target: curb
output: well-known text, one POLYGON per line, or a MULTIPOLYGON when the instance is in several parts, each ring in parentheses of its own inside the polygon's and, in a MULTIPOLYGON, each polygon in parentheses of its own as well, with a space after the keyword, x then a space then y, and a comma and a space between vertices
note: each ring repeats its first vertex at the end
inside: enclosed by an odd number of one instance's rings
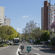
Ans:
POLYGON ((8 48, 9 46, 5 47, 0 47, 0 51, 1 50, 8 48))

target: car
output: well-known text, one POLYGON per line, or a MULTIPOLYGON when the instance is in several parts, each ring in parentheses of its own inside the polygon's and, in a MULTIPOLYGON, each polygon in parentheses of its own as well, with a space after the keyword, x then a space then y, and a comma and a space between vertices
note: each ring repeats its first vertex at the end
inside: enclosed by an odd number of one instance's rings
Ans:
POLYGON ((10 40, 6 41, 6 44, 11 45, 13 44, 13 41, 8 41, 10 40))

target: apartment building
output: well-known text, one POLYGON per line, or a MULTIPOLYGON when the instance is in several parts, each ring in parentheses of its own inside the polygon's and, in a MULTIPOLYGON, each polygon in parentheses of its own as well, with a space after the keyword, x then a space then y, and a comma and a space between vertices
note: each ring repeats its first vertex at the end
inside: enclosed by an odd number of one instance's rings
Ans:
POLYGON ((10 26, 10 19, 6 17, 5 18, 4 11, 4 7, 0 7, 0 26, 2 26, 6 25, 10 26))
POLYGON ((4 22, 4 7, 0 7, 0 24, 1 26, 4 22))
POLYGON ((55 20, 55 5, 52 5, 46 0, 44 2, 44 7, 41 8, 41 29, 44 30, 50 30, 50 28, 53 32, 55 30, 53 29, 55 28, 51 29, 51 25, 55 20))

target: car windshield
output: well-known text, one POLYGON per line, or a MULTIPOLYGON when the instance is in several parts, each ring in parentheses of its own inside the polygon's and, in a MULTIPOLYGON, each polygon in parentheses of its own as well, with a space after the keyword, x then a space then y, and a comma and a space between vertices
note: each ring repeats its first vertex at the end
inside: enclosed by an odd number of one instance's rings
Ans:
POLYGON ((0 0, 0 55, 55 55, 55 0, 0 0))

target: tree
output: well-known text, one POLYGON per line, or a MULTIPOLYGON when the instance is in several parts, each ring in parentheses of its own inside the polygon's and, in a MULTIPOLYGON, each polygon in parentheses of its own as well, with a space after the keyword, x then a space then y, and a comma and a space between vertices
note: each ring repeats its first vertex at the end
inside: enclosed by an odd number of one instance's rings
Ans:
POLYGON ((55 38, 54 36, 51 40, 52 47, 53 46, 55 46, 55 38))
POLYGON ((35 22, 33 21, 31 21, 27 23, 25 29, 24 27, 23 34, 25 35, 25 39, 27 39, 31 38, 31 36, 32 30, 33 30, 37 27, 35 22))
POLYGON ((19 36, 18 32, 16 32, 16 31, 13 27, 9 26, 0 26, 0 38, 3 40, 8 40, 9 39, 10 40, 18 36, 19 36))
POLYGON ((42 31, 42 33, 40 39, 42 41, 48 41, 50 38, 50 32, 48 31, 42 31))
POLYGON ((37 28, 36 27, 36 23, 33 21, 31 21, 27 23, 25 29, 24 27, 24 32, 27 33, 31 33, 33 29, 37 28))
POLYGON ((40 28, 35 28, 32 32, 33 39, 35 39, 35 40, 40 38, 41 34, 41 32, 40 28))

